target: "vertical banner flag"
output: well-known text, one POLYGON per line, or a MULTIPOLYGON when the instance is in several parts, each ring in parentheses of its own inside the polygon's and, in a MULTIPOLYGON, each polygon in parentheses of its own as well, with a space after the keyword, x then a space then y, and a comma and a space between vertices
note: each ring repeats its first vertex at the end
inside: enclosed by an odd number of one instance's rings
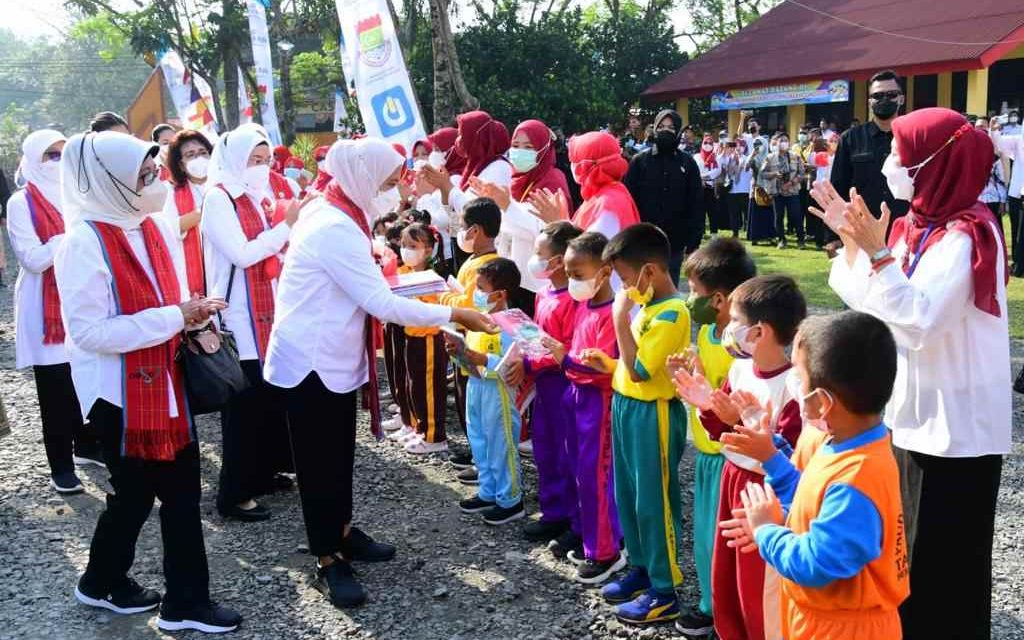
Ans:
POLYGON ((345 105, 345 93, 341 88, 336 88, 335 93, 333 132, 339 132, 343 131, 343 122, 347 117, 347 111, 345 105))
POLYGON ((267 131, 274 145, 282 145, 274 98, 272 58, 266 16, 266 7, 265 0, 246 0, 246 4, 256 76, 263 126, 267 131))
POLYGON ((178 116, 185 128, 202 131, 212 140, 217 140, 217 122, 211 89, 205 80, 189 72, 176 52, 167 50, 160 58, 159 65, 161 69, 170 95, 178 116))
POLYGON ((381 137, 391 142, 400 142, 409 150, 415 140, 425 137, 425 130, 396 34, 386 0, 335 0, 345 49, 353 68, 353 76, 346 79, 354 82, 359 109, 368 135, 381 137))
POLYGON ((247 91, 247 86, 242 69, 239 67, 237 71, 238 81, 238 102, 239 124, 244 124, 253 122, 253 107, 247 91))

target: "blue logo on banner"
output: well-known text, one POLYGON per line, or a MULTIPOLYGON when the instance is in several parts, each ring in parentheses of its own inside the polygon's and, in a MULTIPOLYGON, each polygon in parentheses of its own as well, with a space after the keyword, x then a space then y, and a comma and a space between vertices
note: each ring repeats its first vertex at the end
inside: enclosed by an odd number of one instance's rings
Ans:
POLYGON ((399 86, 394 86, 372 97, 371 104, 381 130, 381 135, 385 138, 415 126, 415 117, 405 91, 399 86))

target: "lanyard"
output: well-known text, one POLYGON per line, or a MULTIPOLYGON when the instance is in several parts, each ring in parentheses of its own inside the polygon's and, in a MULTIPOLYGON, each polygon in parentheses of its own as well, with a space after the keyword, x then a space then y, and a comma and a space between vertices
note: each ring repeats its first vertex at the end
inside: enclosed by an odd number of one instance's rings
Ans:
POLYGON ((922 256, 925 245, 934 228, 934 222, 928 225, 926 230, 918 244, 917 249, 913 255, 913 259, 907 273, 907 278, 910 279, 915 271, 922 256))

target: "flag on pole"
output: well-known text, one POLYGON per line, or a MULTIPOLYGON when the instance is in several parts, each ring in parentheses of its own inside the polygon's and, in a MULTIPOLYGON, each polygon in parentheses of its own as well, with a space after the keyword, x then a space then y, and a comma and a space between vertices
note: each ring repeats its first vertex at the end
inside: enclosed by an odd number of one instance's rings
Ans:
POLYGON ((184 65, 177 53, 169 50, 160 57, 159 65, 179 119, 184 127, 201 131, 213 140, 217 137, 217 122, 212 93, 206 81, 190 72, 184 65))
POLYGON ((282 144, 274 99, 273 86, 273 72, 271 50, 266 15, 266 0, 246 0, 246 3, 258 92, 263 126, 267 131, 274 145, 282 144))

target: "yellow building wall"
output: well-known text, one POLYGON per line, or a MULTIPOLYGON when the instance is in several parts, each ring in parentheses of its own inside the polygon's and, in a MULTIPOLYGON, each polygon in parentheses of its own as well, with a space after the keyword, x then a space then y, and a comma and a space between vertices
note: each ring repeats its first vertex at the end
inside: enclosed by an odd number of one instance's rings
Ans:
POLYGON ((806 120, 806 104, 787 105, 787 131, 791 140, 796 140, 800 127, 806 120))
POLYGON ((952 102, 952 72, 942 73, 937 75, 937 106, 942 107, 951 108, 952 102))
POLYGON ((680 115, 682 119, 683 126, 690 125, 689 110, 689 103, 688 98, 684 97, 676 100, 675 109, 680 115))
POLYGON ((854 99, 853 111, 854 117, 863 123, 867 123, 867 107, 868 99, 867 95, 868 85, 867 80, 856 80, 854 83, 854 89, 853 93, 854 99))
POLYGON ((966 110, 968 114, 981 115, 987 115, 988 105, 988 96, 989 72, 988 68, 974 70, 967 71, 967 90, 966 110))

